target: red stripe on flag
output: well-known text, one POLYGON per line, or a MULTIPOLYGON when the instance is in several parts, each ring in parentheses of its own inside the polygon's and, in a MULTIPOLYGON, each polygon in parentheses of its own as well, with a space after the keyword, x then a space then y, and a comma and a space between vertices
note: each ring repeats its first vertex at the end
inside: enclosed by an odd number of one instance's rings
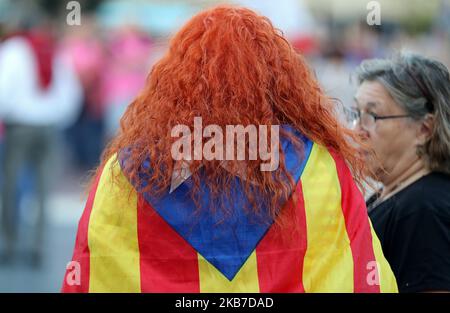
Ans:
POLYGON ((354 266, 354 292, 380 292, 380 286, 376 284, 369 285, 367 278, 372 269, 372 265, 376 260, 373 248, 371 231, 366 207, 364 199, 360 191, 357 187, 354 181, 351 173, 345 161, 334 151, 330 149, 330 152, 335 162, 340 184, 342 197, 341 204, 345 220, 347 233, 350 240, 354 266))
POLYGON ((196 251, 163 219, 159 215, 143 197, 139 195, 138 202, 138 235, 140 255, 141 287, 142 292, 200 292, 199 281, 198 257, 196 251))
POLYGON ((90 254, 88 242, 88 236, 89 222, 94 201, 101 175, 102 175, 103 169, 98 174, 91 189, 83 212, 79 222, 72 262, 68 264, 64 278, 62 292, 81 292, 85 293, 89 292, 90 259, 90 254), (78 284, 75 276, 79 274, 80 279, 78 284), (80 273, 76 273, 79 269, 80 273))
POLYGON ((287 224, 288 228, 283 228, 279 225, 272 225, 268 232, 256 248, 256 252, 260 292, 304 292, 304 288, 302 280, 303 264, 307 246, 307 229, 305 208, 301 180, 296 187, 295 194, 297 201, 295 205, 292 198, 287 202, 282 213, 287 218, 293 218, 294 224, 287 224))

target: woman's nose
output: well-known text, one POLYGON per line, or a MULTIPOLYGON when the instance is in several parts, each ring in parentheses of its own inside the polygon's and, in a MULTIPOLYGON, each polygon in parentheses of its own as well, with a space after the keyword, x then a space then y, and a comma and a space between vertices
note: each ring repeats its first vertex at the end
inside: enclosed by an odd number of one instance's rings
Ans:
POLYGON ((369 132, 365 129, 363 128, 361 123, 360 121, 356 124, 355 128, 355 132, 359 135, 361 139, 366 140, 370 137, 369 132))

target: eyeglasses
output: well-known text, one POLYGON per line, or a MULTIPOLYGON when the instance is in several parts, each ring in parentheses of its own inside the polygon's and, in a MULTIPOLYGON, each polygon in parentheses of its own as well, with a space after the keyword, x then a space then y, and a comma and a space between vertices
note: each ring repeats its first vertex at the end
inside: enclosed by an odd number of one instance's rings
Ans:
POLYGON ((410 117, 410 115, 396 115, 380 116, 370 112, 362 112, 358 109, 350 108, 346 108, 345 111, 347 120, 351 128, 355 128, 360 121, 362 127, 367 130, 373 130, 375 126, 377 120, 381 120, 394 119, 410 117))

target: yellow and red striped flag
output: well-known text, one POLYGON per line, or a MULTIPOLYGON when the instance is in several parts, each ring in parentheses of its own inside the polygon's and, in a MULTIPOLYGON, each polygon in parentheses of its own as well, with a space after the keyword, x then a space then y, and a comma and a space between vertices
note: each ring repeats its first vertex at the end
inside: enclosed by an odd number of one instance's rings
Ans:
MULTIPOLYGON (((293 195, 282 208, 296 218, 295 224, 300 228, 297 232, 275 225, 255 225, 241 212, 218 226, 215 218, 207 215, 199 217, 191 216, 193 203, 186 196, 190 182, 184 183, 174 192, 157 199, 137 191, 123 173, 120 158, 112 157, 98 176, 88 198, 84 212, 80 220, 73 258, 80 271, 78 280, 68 277, 74 274, 71 268, 67 271, 62 290, 66 292, 377 292, 397 292, 395 278, 384 256, 367 214, 363 197, 354 182, 351 173, 344 160, 335 152, 303 138, 305 145, 305 158, 301 163, 290 147, 284 144, 286 165, 297 182, 293 195), (112 175, 119 175, 119 183, 112 183, 112 175), (294 169, 295 162, 302 164, 294 169)), ((230 199, 230 205, 240 202, 230 199)))

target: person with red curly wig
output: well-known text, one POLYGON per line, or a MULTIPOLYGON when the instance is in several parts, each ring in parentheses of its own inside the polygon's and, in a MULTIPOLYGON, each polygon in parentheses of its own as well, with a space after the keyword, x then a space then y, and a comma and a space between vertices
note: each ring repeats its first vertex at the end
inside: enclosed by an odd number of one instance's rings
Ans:
MULTIPOLYGON (((364 168, 359 154, 352 144, 358 137, 338 123, 332 103, 323 93, 304 60, 268 19, 248 9, 236 7, 217 7, 195 15, 172 39, 167 53, 153 68, 142 91, 127 109, 121 120, 120 131, 107 147, 94 179, 84 212, 80 220, 72 262, 68 264, 63 286, 65 292, 397 292, 395 279, 384 257, 367 215, 364 199, 357 186, 362 182, 364 168), (251 136, 247 134, 244 158, 210 158, 190 154, 181 160, 174 158, 173 147, 179 140, 172 130, 181 125, 195 136, 183 136, 188 147, 199 145, 206 148, 214 135, 206 129, 196 137, 196 122, 200 118, 203 125, 215 125, 215 132, 226 131, 230 125, 241 125, 245 129, 269 127, 272 142, 279 130, 279 144, 271 145, 271 152, 278 156, 280 166, 267 170, 261 170, 267 159, 262 156, 250 157, 254 149, 251 136)), ((221 152, 217 144, 213 154, 221 152)))

